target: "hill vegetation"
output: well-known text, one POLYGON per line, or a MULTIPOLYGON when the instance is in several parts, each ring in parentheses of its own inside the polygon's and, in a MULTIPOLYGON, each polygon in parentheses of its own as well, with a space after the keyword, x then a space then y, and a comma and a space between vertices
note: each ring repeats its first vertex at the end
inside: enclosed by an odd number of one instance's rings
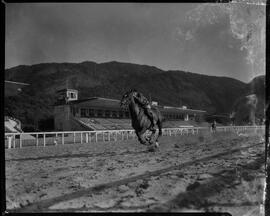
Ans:
POLYGON ((225 77, 217 77, 198 74, 182 71, 164 71, 152 66, 116 62, 98 63, 88 61, 80 63, 46 63, 29 66, 22 65, 5 70, 5 79, 8 80, 29 83, 30 85, 24 88, 20 94, 11 97, 5 98, 5 113, 21 120, 25 127, 38 127, 43 130, 49 129, 53 124, 52 120, 53 114, 53 105, 56 100, 55 92, 60 89, 65 87, 79 89, 79 99, 96 96, 120 99, 125 92, 131 88, 135 88, 146 96, 154 101, 158 101, 159 105, 180 106, 185 105, 189 108, 204 110, 211 114, 231 112, 234 103, 238 98, 251 93, 258 93, 262 99, 264 96, 264 76, 257 77, 250 83, 244 83, 236 79, 225 77))

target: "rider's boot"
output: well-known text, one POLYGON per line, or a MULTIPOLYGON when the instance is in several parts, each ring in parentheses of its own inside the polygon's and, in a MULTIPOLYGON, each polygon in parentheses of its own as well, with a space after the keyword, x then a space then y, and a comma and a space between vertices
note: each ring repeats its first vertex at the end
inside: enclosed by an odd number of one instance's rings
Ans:
POLYGON ((150 128, 150 130, 154 131, 155 130, 154 125, 155 127, 155 122, 153 118, 153 116, 151 116, 150 119, 151 123, 150 128))

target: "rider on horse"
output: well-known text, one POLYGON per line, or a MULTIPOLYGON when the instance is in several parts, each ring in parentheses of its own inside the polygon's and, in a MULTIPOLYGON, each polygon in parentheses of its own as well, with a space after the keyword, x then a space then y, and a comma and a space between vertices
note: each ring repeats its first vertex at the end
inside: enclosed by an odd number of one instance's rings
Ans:
POLYGON ((154 128, 155 123, 154 118, 154 117, 153 113, 151 109, 151 105, 149 101, 148 101, 146 97, 144 97, 141 93, 137 92, 134 97, 135 97, 138 103, 144 110, 149 119, 150 119, 151 123, 151 128, 154 128))

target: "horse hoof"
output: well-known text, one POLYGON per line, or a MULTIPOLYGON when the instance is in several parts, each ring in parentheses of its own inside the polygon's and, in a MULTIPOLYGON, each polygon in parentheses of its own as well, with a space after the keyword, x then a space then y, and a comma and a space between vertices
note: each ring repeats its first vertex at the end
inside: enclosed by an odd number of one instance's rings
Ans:
POLYGON ((147 142, 145 141, 141 141, 139 142, 143 145, 146 145, 147 142))
POLYGON ((151 146, 151 147, 148 148, 149 153, 150 152, 154 152, 155 150, 155 148, 151 146))

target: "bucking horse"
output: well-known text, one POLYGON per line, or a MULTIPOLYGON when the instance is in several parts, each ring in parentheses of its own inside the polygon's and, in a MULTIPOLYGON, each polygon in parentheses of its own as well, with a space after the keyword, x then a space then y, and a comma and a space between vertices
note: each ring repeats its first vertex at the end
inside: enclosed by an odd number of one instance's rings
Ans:
POLYGON ((150 146, 155 145, 152 147, 158 148, 159 144, 158 143, 158 139, 162 134, 162 124, 163 118, 160 112, 157 107, 151 107, 155 124, 154 127, 151 127, 151 122, 149 118, 146 114, 145 111, 136 100, 136 95, 137 97, 138 93, 136 90, 132 89, 124 94, 120 102, 120 107, 122 108, 129 109, 130 114, 132 122, 132 126, 134 129, 140 143, 146 145, 148 144, 150 146), (158 128, 158 134, 156 137, 156 125, 158 128), (150 135, 148 135, 149 133, 150 131, 150 135))

